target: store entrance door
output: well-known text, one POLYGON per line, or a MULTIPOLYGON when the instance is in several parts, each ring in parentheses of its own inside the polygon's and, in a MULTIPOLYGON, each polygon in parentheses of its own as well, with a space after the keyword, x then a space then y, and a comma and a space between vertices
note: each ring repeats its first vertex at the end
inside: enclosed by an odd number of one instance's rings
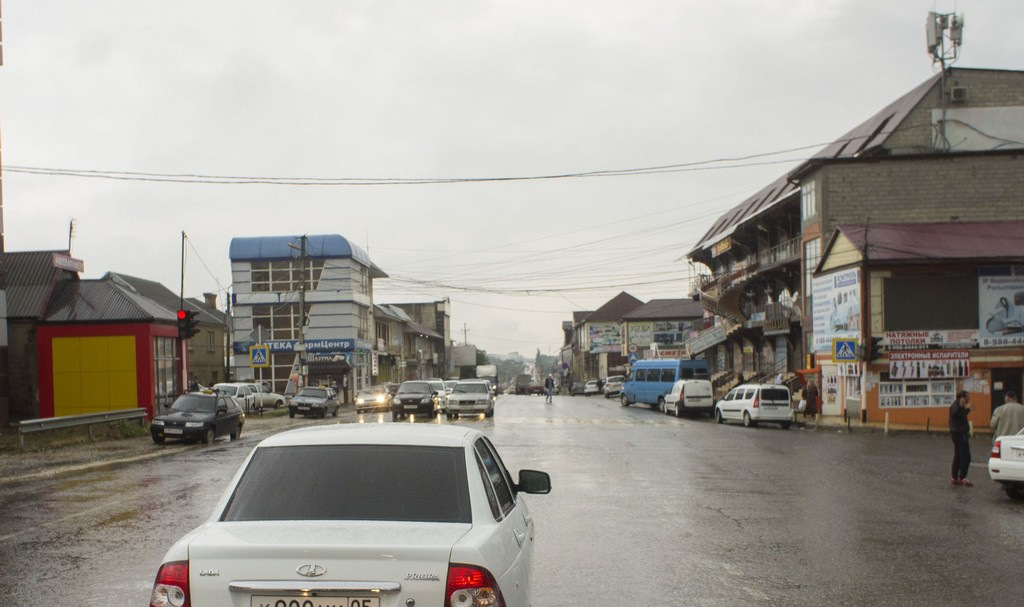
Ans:
POLYGON ((1018 402, 1021 402, 1021 395, 1024 390, 1024 369, 1019 368, 993 368, 991 373, 992 379, 991 396, 992 394, 992 411, 989 412, 989 418, 996 408, 1004 403, 1004 399, 1005 393, 1009 390, 1016 391, 1018 402))

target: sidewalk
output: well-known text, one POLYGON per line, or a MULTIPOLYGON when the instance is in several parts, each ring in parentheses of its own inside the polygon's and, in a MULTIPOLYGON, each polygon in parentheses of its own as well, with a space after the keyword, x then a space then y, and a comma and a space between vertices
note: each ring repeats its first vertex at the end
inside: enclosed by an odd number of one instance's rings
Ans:
MULTIPOLYGON (((81 433, 41 433, 27 436, 25 452, 18 451, 18 433, 16 428, 3 428, 0 437, 0 487, 11 483, 53 478, 69 473, 119 463, 144 460, 173 454, 188 449, 202 448, 203 444, 190 444, 174 442, 158 445, 152 441, 148 428, 140 429, 137 424, 128 426, 123 437, 118 429, 112 430, 108 435, 91 441, 81 433)), ((248 415, 243 426, 243 437, 267 435, 290 428, 315 423, 313 418, 289 418, 285 408, 262 415, 248 415)), ((343 407, 337 420, 344 420, 354 412, 343 407)), ((223 437, 215 442, 220 445, 229 439, 223 437)))
MULTIPOLYGON (((887 425, 883 422, 875 422, 871 421, 862 423, 859 419, 845 419, 841 416, 832 416, 818 415, 816 419, 804 419, 797 415, 795 426, 805 428, 803 429, 819 430, 880 433, 897 434, 948 434, 948 429, 945 425, 927 427, 917 425, 895 424, 891 423, 887 425)), ((974 426, 972 436, 991 436, 992 430, 986 425, 981 426, 974 426)))

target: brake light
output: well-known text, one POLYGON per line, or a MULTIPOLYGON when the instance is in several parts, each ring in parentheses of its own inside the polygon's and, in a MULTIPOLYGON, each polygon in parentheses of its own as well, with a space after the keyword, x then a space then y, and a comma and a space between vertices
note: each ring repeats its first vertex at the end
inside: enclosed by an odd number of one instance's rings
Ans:
POLYGON ((991 454, 991 458, 1001 458, 1001 440, 996 440, 993 446, 991 454))
POLYGON ((759 395, 755 395, 752 405, 752 408, 756 408, 755 409, 759 407, 759 395))
POLYGON ((162 564, 158 571, 152 591, 150 607, 190 607, 190 600, 188 582, 188 561, 176 561, 162 564))
POLYGON ((483 568, 469 565, 451 564, 448 571, 447 585, 445 595, 445 607, 504 607, 504 602, 499 588, 490 572, 483 568))

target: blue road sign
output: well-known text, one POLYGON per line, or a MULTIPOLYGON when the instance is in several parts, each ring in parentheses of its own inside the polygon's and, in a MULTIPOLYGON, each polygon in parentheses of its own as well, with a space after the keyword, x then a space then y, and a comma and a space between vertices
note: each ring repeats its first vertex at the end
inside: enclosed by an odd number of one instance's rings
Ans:
POLYGON ((255 345, 250 347, 250 367, 269 367, 269 346, 265 345, 255 345))
POLYGON ((832 362, 857 362, 857 339, 852 339, 833 338, 832 362))

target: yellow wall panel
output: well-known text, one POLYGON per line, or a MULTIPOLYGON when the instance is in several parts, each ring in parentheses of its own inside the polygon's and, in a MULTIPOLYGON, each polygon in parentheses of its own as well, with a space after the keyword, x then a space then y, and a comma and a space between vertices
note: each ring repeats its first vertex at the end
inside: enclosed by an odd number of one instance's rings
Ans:
POLYGON ((138 384, 134 336, 112 336, 108 337, 54 338, 53 345, 54 414, 58 416, 137 408, 139 404, 137 389, 138 384))
POLYGON ((55 338, 52 342, 52 347, 54 367, 54 371, 69 372, 76 372, 80 371, 80 338, 55 338))

